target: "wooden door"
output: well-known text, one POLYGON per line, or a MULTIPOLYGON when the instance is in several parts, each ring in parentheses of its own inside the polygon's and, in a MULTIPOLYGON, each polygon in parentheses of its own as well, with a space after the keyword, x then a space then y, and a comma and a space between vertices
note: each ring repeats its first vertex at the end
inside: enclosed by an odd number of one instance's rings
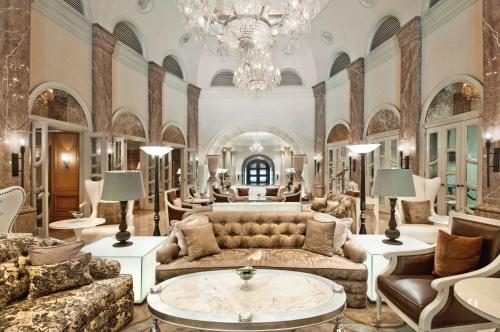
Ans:
POLYGON ((73 211, 78 209, 79 201, 79 141, 79 134, 68 132, 55 132, 49 134, 50 166, 50 173, 49 173, 51 193, 50 216, 50 222, 73 218, 68 211, 73 211))

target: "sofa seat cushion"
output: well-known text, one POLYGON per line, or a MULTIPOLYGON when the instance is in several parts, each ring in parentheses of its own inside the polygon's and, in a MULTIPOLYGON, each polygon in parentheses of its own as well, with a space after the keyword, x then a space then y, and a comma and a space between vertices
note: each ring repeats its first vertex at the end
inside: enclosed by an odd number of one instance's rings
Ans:
POLYGON ((418 322, 420 314, 425 306, 434 300, 437 295, 437 291, 432 288, 431 284, 435 277, 431 275, 389 275, 385 276, 378 276, 377 283, 379 290, 395 305, 415 322, 418 322))
MULTIPOLYGON (((132 279, 130 275, 122 275, 115 278, 96 281, 88 285, 79 288, 56 293, 30 300, 28 299, 13 303, 0 312, 0 331, 31 331, 35 329, 41 331, 81 331, 86 330, 98 320, 104 320, 105 326, 114 325, 118 327, 123 326, 131 320, 132 309, 128 307, 133 304, 132 279), (127 308, 113 308, 114 314, 110 312, 110 318, 101 317, 103 312, 107 312, 110 307, 116 305, 127 306, 127 308), (129 301, 124 301, 127 297, 131 297, 129 301)), ((114 330, 112 327, 107 330, 114 330)))

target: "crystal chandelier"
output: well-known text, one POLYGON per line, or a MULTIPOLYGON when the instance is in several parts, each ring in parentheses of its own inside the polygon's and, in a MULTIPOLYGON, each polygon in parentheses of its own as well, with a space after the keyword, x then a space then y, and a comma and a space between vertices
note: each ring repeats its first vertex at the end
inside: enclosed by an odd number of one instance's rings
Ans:
POLYGON ((257 141, 257 132, 255 132, 255 141, 249 148, 251 152, 256 153, 261 153, 264 149, 262 145, 257 141))
POLYGON ((278 86, 281 81, 281 74, 279 69, 275 68, 272 59, 271 53, 268 49, 252 48, 252 49, 244 51, 241 56, 240 64, 234 72, 233 83, 234 81, 234 85, 250 92, 261 92, 278 86))

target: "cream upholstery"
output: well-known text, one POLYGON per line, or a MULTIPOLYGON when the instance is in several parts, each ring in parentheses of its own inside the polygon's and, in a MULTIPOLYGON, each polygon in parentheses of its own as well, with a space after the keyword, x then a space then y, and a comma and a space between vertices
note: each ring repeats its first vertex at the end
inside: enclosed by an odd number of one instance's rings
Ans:
MULTIPOLYGON (((103 180, 98 181, 86 180, 84 184, 88 199, 89 199, 92 211, 89 217, 92 218, 97 218, 98 212, 98 206, 99 202, 110 202, 108 201, 104 201, 100 199, 102 192, 103 184, 103 180)), ((90 228, 82 229, 82 238, 87 243, 93 242, 105 237, 116 234, 119 230, 119 224, 114 224, 110 225, 102 225, 90 228)), ((133 236, 135 232, 135 228, 133 222, 134 219, 133 214, 133 209, 135 201, 129 201, 128 200, 126 214, 127 229, 133 236)))
POLYGON ((416 197, 398 197, 396 212, 396 218, 399 225, 398 228, 402 235, 413 237, 427 243, 432 244, 436 242, 437 235, 439 229, 446 231, 447 227, 444 226, 419 224, 405 224, 405 220, 401 200, 414 201, 423 201, 430 200, 430 215, 435 217, 434 203, 441 185, 441 179, 438 177, 432 179, 428 179, 415 175, 413 175, 416 197))
POLYGON ((26 196, 24 189, 18 186, 13 186, 0 190, 0 233, 4 233, 11 232, 14 223, 18 215, 22 209, 24 205, 26 196))

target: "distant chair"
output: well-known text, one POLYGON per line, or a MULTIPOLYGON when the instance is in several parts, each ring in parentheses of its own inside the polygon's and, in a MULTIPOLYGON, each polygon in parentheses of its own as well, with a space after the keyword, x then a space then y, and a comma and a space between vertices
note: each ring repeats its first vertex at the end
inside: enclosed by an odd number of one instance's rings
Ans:
POLYGON ((26 196, 25 192, 23 188, 18 186, 13 186, 0 190, 0 233, 11 233, 12 231, 13 225, 18 215, 21 211, 23 207, 25 202, 26 196))
MULTIPOLYGON (((89 180, 85 180, 84 186, 89 199, 92 211, 89 218, 98 218, 98 207, 99 203, 111 203, 113 202, 101 200, 101 197, 104 180, 97 181, 89 180)), ((86 243, 90 243, 111 235, 115 235, 119 230, 119 224, 105 224, 89 228, 82 229, 82 238, 86 243)), ((127 204, 126 216, 127 230, 131 233, 132 237, 135 233, 133 210, 135 201, 131 200, 127 204)))
POLYGON ((297 184, 299 185, 295 186, 294 190, 292 193, 288 194, 284 194, 284 198, 283 202, 301 202, 301 196, 302 188, 301 184, 297 184))
POLYGON ((182 220, 183 215, 187 212, 192 210, 192 205, 183 203, 179 198, 180 206, 176 206, 177 193, 177 189, 171 189, 164 192, 164 198, 167 216, 168 224, 170 228, 172 220, 182 220))
POLYGON ((220 194, 214 191, 213 194, 215 204, 216 203, 231 203, 232 201, 231 196, 227 194, 220 194))

